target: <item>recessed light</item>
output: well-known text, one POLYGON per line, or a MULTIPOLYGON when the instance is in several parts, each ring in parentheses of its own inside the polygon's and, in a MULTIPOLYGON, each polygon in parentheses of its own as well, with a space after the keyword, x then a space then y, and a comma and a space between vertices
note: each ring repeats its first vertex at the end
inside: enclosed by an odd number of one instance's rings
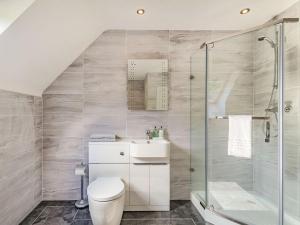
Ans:
POLYGON ((244 8, 246 9, 242 9, 240 12, 241 16, 242 15, 249 13, 251 11, 250 8, 244 8))
POLYGON ((137 12, 138 15, 144 15, 145 11, 144 9, 138 9, 137 12))

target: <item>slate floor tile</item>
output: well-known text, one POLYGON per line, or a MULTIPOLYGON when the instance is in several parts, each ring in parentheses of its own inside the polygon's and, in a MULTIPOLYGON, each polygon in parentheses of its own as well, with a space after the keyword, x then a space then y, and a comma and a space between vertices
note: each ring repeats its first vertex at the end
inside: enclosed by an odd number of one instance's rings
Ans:
MULTIPOLYGON (((93 225, 90 214, 88 208, 82 209, 76 209, 74 205, 74 201, 44 201, 39 204, 23 221, 20 225, 89 225, 93 225)), ((124 212, 122 218, 121 225, 205 225, 205 222, 190 201, 171 201, 171 210, 166 212, 124 212)))

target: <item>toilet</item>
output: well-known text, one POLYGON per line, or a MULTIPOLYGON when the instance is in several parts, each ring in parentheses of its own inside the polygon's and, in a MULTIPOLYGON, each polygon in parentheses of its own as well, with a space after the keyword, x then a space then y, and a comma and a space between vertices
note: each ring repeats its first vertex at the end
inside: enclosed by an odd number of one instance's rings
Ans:
POLYGON ((94 225, 120 225, 121 220, 125 202, 125 186, 120 177, 99 177, 88 185, 87 192, 89 204, 89 208, 93 224, 94 225))

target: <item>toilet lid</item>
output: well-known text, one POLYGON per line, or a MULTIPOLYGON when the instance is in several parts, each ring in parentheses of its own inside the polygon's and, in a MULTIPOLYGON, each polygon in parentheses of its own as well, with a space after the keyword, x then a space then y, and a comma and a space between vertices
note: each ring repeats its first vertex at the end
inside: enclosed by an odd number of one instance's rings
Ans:
POLYGON ((94 181, 88 185, 87 191, 88 197, 96 201, 110 201, 119 198, 124 192, 124 184, 119 177, 111 177, 107 178, 105 177, 100 177, 102 178, 98 178, 94 181))

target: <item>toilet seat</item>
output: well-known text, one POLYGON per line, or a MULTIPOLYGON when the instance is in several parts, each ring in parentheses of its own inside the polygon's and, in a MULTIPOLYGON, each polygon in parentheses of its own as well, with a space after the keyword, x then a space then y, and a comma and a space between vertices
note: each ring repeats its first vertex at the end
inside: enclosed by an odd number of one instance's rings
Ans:
POLYGON ((111 201, 116 199, 122 196, 125 191, 125 187, 124 184, 120 178, 116 177, 100 177, 88 185, 87 192, 89 199, 91 199, 95 201, 104 202, 111 201))

